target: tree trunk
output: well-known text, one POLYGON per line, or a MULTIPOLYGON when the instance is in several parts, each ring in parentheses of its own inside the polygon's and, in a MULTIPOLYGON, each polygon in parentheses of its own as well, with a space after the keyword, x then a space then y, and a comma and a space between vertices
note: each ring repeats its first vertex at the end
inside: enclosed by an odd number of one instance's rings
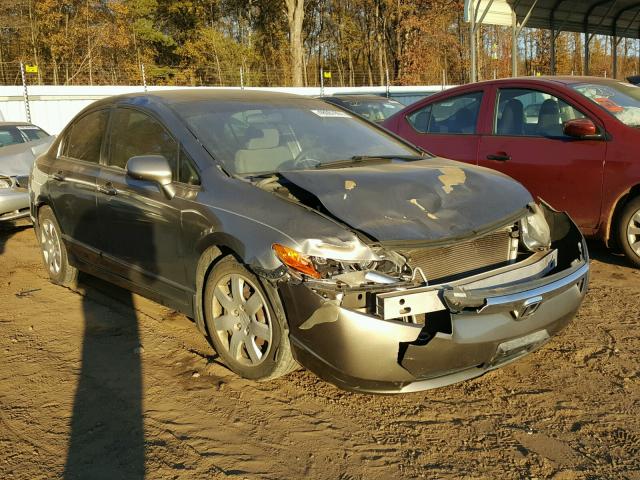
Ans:
POLYGON ((36 66, 38 66, 38 73, 37 71, 38 79, 38 84, 42 84, 41 70, 41 66, 39 65, 38 50, 36 42, 36 30, 35 21, 33 17, 31 0, 28 4, 28 11, 30 28, 32 45, 33 55, 34 61, 36 66))
POLYGON ((384 44, 381 32, 382 28, 381 11, 379 2, 376 2, 375 13, 375 22, 374 24, 378 57, 378 64, 379 82, 380 86, 385 86, 384 56, 384 44))
POLYGON ((290 52, 292 80, 293 86, 303 86, 303 53, 302 30, 304 15, 304 0, 285 0, 288 22, 289 32, 290 52))

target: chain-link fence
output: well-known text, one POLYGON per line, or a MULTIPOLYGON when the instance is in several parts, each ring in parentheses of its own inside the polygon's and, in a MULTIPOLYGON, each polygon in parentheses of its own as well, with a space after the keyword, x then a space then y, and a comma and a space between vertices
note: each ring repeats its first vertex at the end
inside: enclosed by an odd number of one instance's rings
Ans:
MULTIPOLYGON (((287 69, 268 66, 259 69, 245 68, 225 68, 221 65, 183 66, 163 66, 143 64, 126 67, 84 62, 77 64, 51 64, 41 63, 37 65, 25 61, 27 84, 32 85, 139 85, 157 86, 280 87, 292 86, 291 72, 287 69)), ((453 74, 435 66, 431 71, 406 74, 377 69, 355 70, 346 70, 342 67, 329 65, 321 69, 314 67, 307 67, 303 73, 304 87, 346 87, 404 85, 456 85, 469 82, 468 72, 453 74)), ((20 62, 0 62, 0 85, 21 85, 20 62)))

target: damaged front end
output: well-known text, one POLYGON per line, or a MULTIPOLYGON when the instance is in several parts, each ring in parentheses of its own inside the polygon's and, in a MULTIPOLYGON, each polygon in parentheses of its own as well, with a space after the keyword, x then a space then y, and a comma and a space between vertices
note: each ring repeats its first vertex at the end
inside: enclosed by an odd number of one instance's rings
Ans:
POLYGON ((12 221, 27 217, 29 214, 29 196, 27 187, 28 183, 28 176, 8 176, 0 175, 0 223, 12 221))
POLYGON ((586 292, 589 271, 586 245, 580 232, 568 216, 543 205, 530 204, 528 209, 500 223, 475 232, 470 237, 430 242, 355 242, 349 245, 329 245, 319 241, 310 241, 294 246, 274 244, 273 250, 284 266, 277 285, 288 319, 291 343, 297 360, 320 377, 345 389, 381 393, 395 393, 430 389, 475 377, 531 352, 563 328, 575 314, 586 292))

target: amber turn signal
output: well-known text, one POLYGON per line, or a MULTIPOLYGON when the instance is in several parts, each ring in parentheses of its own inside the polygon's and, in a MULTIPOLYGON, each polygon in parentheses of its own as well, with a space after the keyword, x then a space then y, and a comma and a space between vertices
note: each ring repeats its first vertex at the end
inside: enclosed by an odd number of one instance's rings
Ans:
POLYGON ((295 270, 315 278, 321 278, 321 274, 317 271, 308 257, 288 247, 278 244, 273 244, 272 247, 279 259, 287 266, 295 270))

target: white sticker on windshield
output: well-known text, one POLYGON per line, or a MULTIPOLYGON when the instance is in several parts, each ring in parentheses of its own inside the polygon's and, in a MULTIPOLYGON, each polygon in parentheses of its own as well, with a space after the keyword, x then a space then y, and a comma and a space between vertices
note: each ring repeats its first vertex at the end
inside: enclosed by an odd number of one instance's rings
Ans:
POLYGON ((320 117, 344 118, 353 118, 347 113, 342 111, 336 110, 311 110, 313 113, 320 117))

